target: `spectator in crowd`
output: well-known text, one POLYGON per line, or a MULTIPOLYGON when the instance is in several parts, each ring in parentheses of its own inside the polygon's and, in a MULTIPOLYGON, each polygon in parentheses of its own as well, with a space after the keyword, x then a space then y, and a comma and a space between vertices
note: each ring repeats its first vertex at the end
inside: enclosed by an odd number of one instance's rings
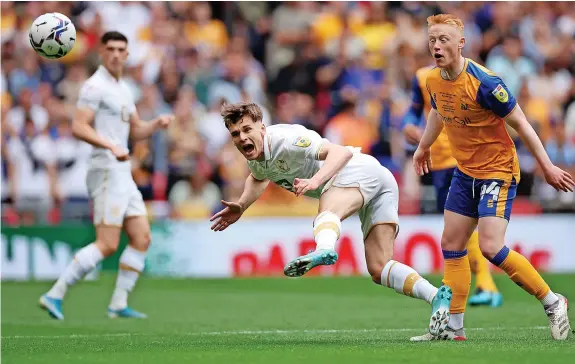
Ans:
POLYGON ((26 88, 21 90, 18 96, 18 105, 14 107, 7 113, 6 118, 8 123, 18 135, 22 131, 27 120, 33 123, 37 131, 42 132, 48 127, 49 117, 45 108, 34 101, 34 94, 32 90, 26 88))
POLYGON ((521 82, 528 76, 533 74, 536 70, 535 64, 529 58, 522 56, 522 46, 520 37, 515 34, 508 34, 505 38, 502 45, 492 49, 487 58, 486 67, 500 76, 505 83, 509 90, 513 95, 517 95, 522 86, 521 82))
POLYGON ((22 223, 46 222, 48 212, 53 205, 60 203, 62 195, 58 182, 57 157, 54 151, 55 146, 48 134, 41 131, 40 127, 33 121, 30 114, 25 114, 23 124, 20 130, 13 129, 6 146, 6 159, 13 170, 9 174, 9 182, 14 201, 15 207, 21 215, 22 223))

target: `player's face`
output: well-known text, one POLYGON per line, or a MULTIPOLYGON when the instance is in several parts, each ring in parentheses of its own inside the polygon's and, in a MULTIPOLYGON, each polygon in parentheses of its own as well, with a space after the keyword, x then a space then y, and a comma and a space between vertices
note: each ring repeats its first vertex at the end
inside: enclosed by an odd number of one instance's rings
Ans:
POLYGON ((437 24, 430 27, 428 32, 429 36, 429 48, 437 67, 444 68, 448 67, 458 60, 461 54, 461 50, 466 42, 459 29, 454 26, 446 24, 437 24))
POLYGON ((105 67, 110 71, 114 73, 118 73, 122 71, 125 62, 128 56, 127 43, 123 41, 117 40, 109 40, 106 44, 101 46, 100 56, 105 67))
POLYGON ((231 135, 234 144, 247 160, 254 160, 261 159, 264 154, 263 138, 265 133, 265 127, 261 121, 255 122, 248 116, 246 116, 236 124, 230 125, 228 129, 231 135))

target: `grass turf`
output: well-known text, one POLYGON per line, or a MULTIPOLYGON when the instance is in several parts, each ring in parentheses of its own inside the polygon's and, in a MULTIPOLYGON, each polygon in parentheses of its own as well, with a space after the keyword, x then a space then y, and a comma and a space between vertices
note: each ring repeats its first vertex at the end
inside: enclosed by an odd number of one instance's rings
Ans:
MULTIPOLYGON (((542 307, 534 298, 526 294, 505 276, 497 276, 496 281, 504 295, 505 302, 502 308, 468 308, 466 316, 468 342, 411 343, 408 337, 425 333, 430 309, 424 302, 403 296, 373 284, 365 277, 341 278, 190 280, 143 279, 130 299, 133 307, 149 314, 148 320, 110 320, 104 315, 114 282, 113 275, 105 275, 97 282, 83 282, 71 290, 64 304, 65 322, 55 321, 37 307, 38 297, 50 287, 48 283, 2 283, 2 363, 58 363, 124 363, 289 363, 293 362, 326 363, 404 362, 411 363, 492 363, 497 362, 530 363, 568 363, 575 357, 575 339, 557 343, 551 339, 542 307)), ((575 301, 575 275, 545 275, 552 288, 575 301)), ((429 280, 436 285, 441 281, 436 275, 429 280)))

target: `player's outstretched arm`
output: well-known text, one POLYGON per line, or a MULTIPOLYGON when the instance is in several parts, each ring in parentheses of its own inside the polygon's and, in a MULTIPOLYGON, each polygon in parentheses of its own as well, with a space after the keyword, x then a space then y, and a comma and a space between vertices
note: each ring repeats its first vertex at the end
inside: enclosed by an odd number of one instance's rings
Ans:
POLYGON ((313 191, 337 174, 349 161, 353 155, 349 148, 340 145, 329 143, 323 143, 317 159, 325 161, 323 165, 311 179, 294 179, 294 193, 298 196, 302 195, 309 191, 313 191))
POLYGON ((210 221, 215 221, 211 228, 214 231, 223 231, 230 225, 236 222, 242 215, 261 195, 265 190, 269 183, 269 180, 258 180, 250 174, 247 178, 242 195, 238 201, 239 202, 230 202, 222 200, 222 204, 226 206, 225 208, 211 217, 210 221))
POLYGON ((110 150, 119 161, 123 161, 129 159, 129 154, 128 150, 117 146, 99 135, 92 126, 95 114, 95 111, 89 107, 79 107, 76 111, 72 124, 72 132, 75 137, 96 147, 110 150))
POLYGON ((161 128, 167 128, 174 119, 174 115, 162 115, 150 121, 142 121, 139 116, 136 110, 130 116, 130 138, 134 140, 141 140, 149 138, 155 131, 161 128))
POLYGON ((426 126, 422 137, 413 158, 414 167, 417 174, 421 176, 425 173, 429 173, 431 166, 431 160, 430 149, 432 145, 438 137, 443 129, 443 123, 438 112, 432 108, 428 116, 426 126))
POLYGON ((575 184, 573 177, 568 173, 557 167, 552 163, 547 154, 542 143, 531 125, 528 121, 521 108, 517 105, 514 110, 504 119, 518 134, 529 150, 535 157, 542 169, 547 182, 557 190, 561 190, 565 192, 573 191, 575 184))

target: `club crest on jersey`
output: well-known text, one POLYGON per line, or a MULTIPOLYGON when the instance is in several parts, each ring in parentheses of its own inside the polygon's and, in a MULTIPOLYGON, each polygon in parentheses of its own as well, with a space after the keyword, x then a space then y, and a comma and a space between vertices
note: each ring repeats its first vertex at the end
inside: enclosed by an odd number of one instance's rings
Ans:
POLYGON ((277 160, 275 163, 278 169, 283 172, 285 173, 290 171, 290 169, 286 161, 284 160, 277 160))
POLYGON ((122 106, 121 111, 121 120, 125 122, 129 122, 130 118, 130 114, 128 109, 126 106, 122 106))
POLYGON ((299 137, 294 141, 293 145, 304 148, 306 148, 311 145, 311 141, 309 138, 305 137, 299 137))
POLYGON ((505 103, 508 101, 509 97, 508 93, 507 92, 504 87, 500 84, 496 87, 496 89, 492 91, 492 93, 499 102, 505 103))

